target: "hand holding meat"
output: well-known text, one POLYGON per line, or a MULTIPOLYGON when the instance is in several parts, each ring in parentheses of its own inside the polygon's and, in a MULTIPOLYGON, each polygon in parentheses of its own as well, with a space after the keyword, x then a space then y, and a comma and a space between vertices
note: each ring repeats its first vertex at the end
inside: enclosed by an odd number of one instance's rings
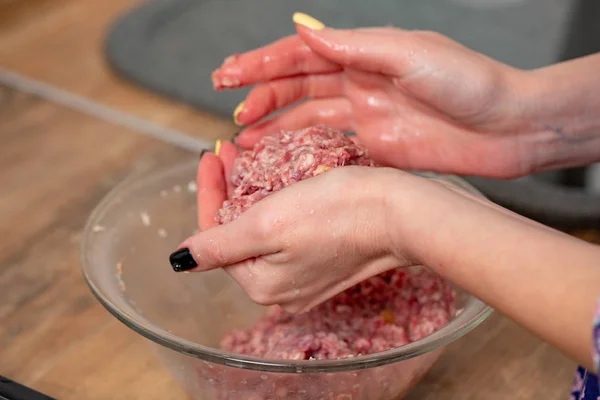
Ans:
POLYGON ((199 271, 222 267, 240 284, 254 301, 263 304, 278 304, 293 312, 305 310, 322 302, 365 279, 398 266, 414 265, 412 261, 400 254, 393 254, 387 222, 389 218, 387 207, 390 179, 401 172, 387 169, 350 166, 329 171, 313 178, 298 182, 262 199, 234 216, 225 216, 225 224, 216 226, 215 216, 219 212, 227 196, 226 171, 232 171, 231 161, 236 151, 232 144, 224 143, 220 158, 210 154, 204 155, 199 166, 198 182, 199 220, 202 232, 184 242, 180 247, 189 249, 198 265, 194 270, 199 271))
POLYGON ((220 157, 207 153, 201 160, 198 172, 199 216, 202 232, 184 241, 179 249, 187 249, 197 265, 193 272, 223 267, 255 301, 264 304, 279 304, 289 311, 298 313, 321 303, 357 283, 391 268, 413 265, 426 265, 443 277, 502 311, 586 365, 591 363, 587 328, 594 308, 594 300, 600 288, 600 271, 597 267, 598 248, 536 223, 452 186, 392 169, 354 166, 338 168, 294 184, 260 200, 231 222, 219 226, 214 217, 228 197, 225 171, 231 172, 237 151, 233 145, 224 142, 220 157), (578 287, 577 292, 570 293, 570 301, 565 301, 563 293, 568 287, 578 287), (574 327, 566 333, 564 326, 574 327))
POLYGON ((234 113, 235 121, 247 127, 236 140, 243 148, 251 148, 260 137, 282 130, 294 130, 321 123, 342 130, 355 132, 377 162, 400 168, 505 178, 511 178, 558 167, 584 165, 598 159, 600 152, 598 129, 600 122, 595 106, 598 102, 597 83, 590 82, 597 74, 597 61, 582 59, 532 71, 517 70, 469 49, 438 33, 386 28, 339 30, 328 27, 318 31, 297 24, 297 34, 256 50, 230 57, 213 74, 213 86, 219 90, 256 85, 234 113), (301 100, 308 100, 269 120, 262 121, 272 113, 301 100), (595 146, 588 146, 595 137, 595 146))

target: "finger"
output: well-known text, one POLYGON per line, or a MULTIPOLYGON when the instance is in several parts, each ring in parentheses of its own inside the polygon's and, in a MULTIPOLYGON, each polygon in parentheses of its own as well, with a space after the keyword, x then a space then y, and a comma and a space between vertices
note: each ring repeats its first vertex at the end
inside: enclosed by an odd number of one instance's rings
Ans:
POLYGON ((340 66, 314 53, 296 34, 279 40, 261 48, 239 55, 235 55, 226 59, 222 66, 212 73, 213 87, 217 90, 242 87, 261 82, 304 74, 315 74, 330 73, 342 70, 340 66))
POLYGON ((281 79, 261 84, 254 88, 248 95, 240 112, 235 116, 236 120, 245 125, 253 124, 269 114, 305 98, 339 97, 343 95, 344 89, 344 81, 342 73, 335 73, 331 74, 312 75, 281 79))
POLYGON ((266 264, 263 257, 251 259, 225 267, 225 271, 242 287, 251 300, 258 304, 268 306, 276 303, 278 296, 273 295, 273 278, 269 272, 268 277, 263 273, 266 269, 266 264))
POLYGON ((301 104, 273 118, 246 129, 240 134, 236 140, 237 144, 244 148, 252 148, 262 137, 284 130, 296 130, 320 124, 325 124, 332 128, 340 130, 350 130, 351 126, 351 115, 352 107, 350 101, 344 98, 327 98, 308 101, 301 104))
POLYGON ((226 224, 214 226, 210 229, 202 231, 187 239, 180 245, 179 250, 171 255, 171 262, 176 271, 186 270, 203 271, 230 266, 241 262, 281 251, 283 247, 277 235, 269 234, 272 224, 265 225, 264 221, 260 222, 260 211, 252 208, 235 220, 226 224), (176 267, 175 262, 187 266, 183 269, 176 267))
POLYGON ((202 156, 197 171, 197 211, 198 225, 201 231, 203 231, 216 225, 215 218, 217 211, 221 208, 223 203, 227 198, 223 164, 220 158, 211 153, 207 153, 202 156))
POLYGON ((423 51, 408 40, 410 33, 399 29, 389 28, 341 30, 328 28, 321 30, 313 30, 301 25, 297 25, 298 34, 307 45, 316 53, 328 60, 347 68, 351 68, 386 75, 400 76, 403 66, 416 51, 423 51))
POLYGON ((230 142, 224 141, 221 146, 219 157, 223 165, 224 175, 227 191, 227 198, 231 198, 232 193, 234 189, 233 184, 231 180, 231 175, 235 159, 236 159, 239 153, 237 147, 230 142))

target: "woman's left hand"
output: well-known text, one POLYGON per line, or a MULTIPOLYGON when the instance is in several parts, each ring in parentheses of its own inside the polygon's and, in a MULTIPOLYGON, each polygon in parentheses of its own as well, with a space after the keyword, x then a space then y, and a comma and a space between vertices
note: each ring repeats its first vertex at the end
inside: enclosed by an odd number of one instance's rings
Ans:
POLYGON ((387 176, 399 172, 381 168, 347 167, 332 170, 322 175, 290 186, 258 202, 232 223, 216 226, 213 218, 227 196, 226 174, 230 171, 236 152, 234 145, 225 142, 219 158, 212 154, 204 155, 199 165, 198 180, 198 207, 201 232, 185 241, 180 247, 189 249, 198 266, 191 271, 203 271, 223 267, 242 287, 254 302, 265 305, 278 304, 292 313, 307 310, 363 280, 392 268, 414 264, 406 259, 400 259, 391 252, 393 247, 386 223, 388 213, 386 184, 387 176))

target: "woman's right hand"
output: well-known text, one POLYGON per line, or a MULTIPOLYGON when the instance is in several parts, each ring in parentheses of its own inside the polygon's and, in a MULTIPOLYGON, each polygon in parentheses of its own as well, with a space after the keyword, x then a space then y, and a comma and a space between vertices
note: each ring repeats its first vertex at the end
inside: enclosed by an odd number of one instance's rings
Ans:
POLYGON ((600 248, 576 239, 518 215, 447 183, 422 178, 392 169, 349 167, 337 169, 293 185, 260 201, 231 223, 214 227, 215 215, 227 195, 226 179, 237 151, 231 143, 223 143, 219 157, 205 154, 198 168, 198 197, 200 233, 186 240, 182 246, 188 248, 198 271, 222 267, 243 287, 253 300, 266 304, 279 304, 293 312, 307 309, 342 291, 347 286, 396 266, 425 265, 466 291, 517 321, 544 339, 554 344, 588 368, 592 367, 591 327, 600 286, 600 248))
POLYGON ((244 149, 253 146, 260 137, 282 129, 293 130, 320 123, 356 133, 360 142, 369 148, 370 155, 382 164, 402 168, 506 178, 524 175, 536 168, 536 145, 554 134, 542 126, 534 126, 521 118, 519 99, 527 74, 471 50, 437 33, 413 31, 390 28, 357 29, 346 31, 329 28, 313 29, 297 24, 297 35, 285 38, 265 47, 228 58, 222 66, 213 73, 213 84, 217 90, 256 85, 234 115, 237 122, 248 126, 236 140, 244 149), (311 99, 267 121, 261 120, 278 110, 306 98, 311 99))

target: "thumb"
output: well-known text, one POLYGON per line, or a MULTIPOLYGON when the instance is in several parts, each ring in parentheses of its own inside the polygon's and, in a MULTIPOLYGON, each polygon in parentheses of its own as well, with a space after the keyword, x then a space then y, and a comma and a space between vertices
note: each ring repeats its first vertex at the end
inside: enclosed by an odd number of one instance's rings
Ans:
POLYGON ((414 47, 408 43, 407 37, 410 32, 395 28, 368 28, 348 30, 341 30, 325 27, 321 28, 312 24, 304 24, 302 19, 295 15, 294 19, 297 25, 297 33, 306 44, 316 53, 327 59, 345 67, 386 75, 399 76, 414 47))
POLYGON ((211 228, 197 234, 187 239, 180 245, 178 250, 171 254, 169 258, 171 265, 176 272, 193 271, 202 271, 229 266, 246 260, 278 252, 282 249, 278 244, 274 236, 269 233, 270 227, 260 228, 266 224, 260 222, 256 217, 256 213, 251 213, 249 209, 244 215, 229 223, 211 228))

